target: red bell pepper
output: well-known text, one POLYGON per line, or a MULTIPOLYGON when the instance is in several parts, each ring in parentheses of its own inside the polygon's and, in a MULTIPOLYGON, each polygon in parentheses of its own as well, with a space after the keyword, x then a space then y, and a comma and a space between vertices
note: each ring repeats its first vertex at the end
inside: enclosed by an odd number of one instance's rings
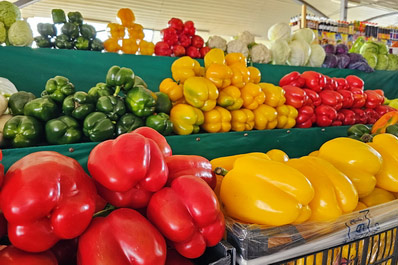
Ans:
POLYGON ((368 120, 368 117, 365 111, 359 108, 352 108, 354 109, 350 109, 355 112, 356 116, 355 114, 355 119, 357 124, 367 124, 368 120))
POLYGON ((279 85, 281 87, 288 85, 289 85, 302 88, 305 84, 305 79, 304 79, 300 77, 300 73, 296 71, 287 74, 280 80, 279 85))
POLYGON ((353 93, 354 97, 354 102, 352 106, 352 108, 360 108, 364 106, 366 102, 367 96, 368 95, 364 93, 362 89, 358 88, 352 88, 350 91, 353 93))
POLYGON ((338 111, 338 119, 342 121, 342 125, 351 125, 355 124, 356 120, 356 115, 354 111, 347 109, 342 109, 338 111))
POLYGON ((215 175, 212 170, 212 166, 209 161, 205 158, 201 156, 191 155, 172 155, 174 156, 167 157, 166 161, 169 172, 167 184, 169 186, 172 181, 178 177, 185 175, 192 175, 198 177, 202 179, 213 189, 216 187, 217 179, 215 175))
POLYGON ((392 111, 396 111, 396 109, 387 105, 383 105, 376 107, 375 110, 380 116, 380 117, 387 113, 392 111))
POLYGON ((176 30, 177 34, 181 33, 183 31, 184 25, 182 20, 178 18, 173 18, 168 21, 168 23, 169 27, 174 28, 176 30))
POLYGON ((67 240, 62 240, 57 243, 51 250, 51 251, 55 256, 58 262, 58 265, 75 265, 77 260, 77 254, 78 238, 73 238, 75 239, 67 240))
POLYGON ((8 223, 8 235, 11 243, 20 249, 31 252, 41 252, 49 249, 61 239, 71 239, 80 235, 89 225, 95 210, 97 193, 92 180, 85 172, 77 161, 53 151, 42 151, 27 155, 13 164, 7 172, 1 194, 1 208, 8 223))
MULTIPOLYGON (((365 105, 366 108, 371 109, 375 108, 381 105, 384 101, 384 92, 383 95, 379 94, 381 93, 374 90, 365 90, 364 92, 367 96, 366 102, 365 105)), ((380 89, 379 91, 381 91, 380 89)))
POLYGON ((325 77, 326 82, 324 88, 324 90, 337 90, 338 86, 338 85, 334 78, 330 78, 329 76, 324 75, 325 77))
POLYGON ((215 194, 205 181, 196 177, 187 175, 176 178, 171 184, 171 187, 164 188, 153 195, 148 205, 147 212, 147 217, 173 245, 178 252, 183 256, 187 258, 197 258, 203 254, 207 246, 214 246, 223 238, 225 227, 225 221, 215 194))
POLYGON ((318 93, 312 90, 307 88, 303 88, 308 98, 307 103, 306 101, 305 105, 314 106, 319 106, 322 102, 320 97, 318 93))
POLYGON ((155 55, 160 56, 171 56, 172 50, 171 51, 171 46, 165 42, 163 41, 161 41, 156 43, 154 50, 155 55))
POLYGON ((160 190, 166 183, 168 175, 168 169, 162 153, 155 141, 140 134, 134 132, 121 135, 114 140, 108 140, 101 143, 94 147, 89 156, 87 166, 91 175, 96 182, 98 192, 103 198, 116 207, 142 208, 146 206, 153 192, 160 190))
POLYGON ((313 123, 315 122, 316 118, 314 110, 315 109, 311 106, 304 106, 298 109, 298 115, 296 119, 296 126, 294 127, 301 128, 308 128, 312 127, 313 123))
POLYGON ((337 110, 332 107, 327 105, 323 105, 323 104, 315 108, 316 120, 316 124, 321 127, 326 127, 331 125, 334 120, 336 120, 337 116, 337 110))
POLYGON ((204 42, 203 38, 197 35, 193 35, 195 36, 192 36, 192 46, 196 47, 197 48, 202 48, 204 44, 204 42))
POLYGON ((160 31, 163 41, 166 43, 170 46, 172 46, 178 42, 178 38, 177 31, 173 28, 170 27, 168 28, 163 29, 160 31))
POLYGON ((364 110, 368 118, 367 123, 368 124, 374 124, 381 116, 372 108, 367 108, 364 110))
POLYGON ((58 265, 57 260, 52 252, 48 251, 40 253, 30 253, 20 250, 14 246, 10 245, 0 251, 0 264, 3 265, 58 265))
POLYGON ((326 77, 321 74, 317 72, 313 71, 307 71, 301 74, 301 78, 305 79, 305 83, 306 87, 319 93, 321 91, 322 91, 326 83, 326 77))
POLYGON ((199 49, 193 46, 188 46, 190 47, 187 47, 186 51, 186 55, 191 57, 192 58, 200 58, 201 55, 199 49))
POLYGON ((286 105, 290 105, 297 109, 302 107, 306 102, 308 99, 308 98, 304 90, 298 87, 293 86, 289 85, 285 85, 287 86, 283 86, 283 90, 285 91, 286 105))
POLYGON ((347 109, 352 107, 354 103, 354 95, 351 91, 347 90, 338 90, 337 92, 341 94, 343 98, 343 103, 342 107, 343 109, 347 109))
POLYGON ((350 89, 357 88, 362 89, 363 91, 364 87, 364 83, 362 79, 357 76, 354 75, 350 75, 345 78, 350 89))
POLYGON ((176 251, 173 249, 169 249, 167 252, 167 256, 165 265, 194 265, 194 264, 191 260, 186 258, 182 256, 176 251))
POLYGON ((344 99, 343 98, 343 97, 339 92, 331 90, 324 90, 326 91, 321 91, 319 94, 320 97, 323 105, 331 106, 332 107, 336 110, 338 110, 342 108, 344 99))
POLYGON ((179 41, 180 45, 181 45, 185 48, 189 47, 191 44, 191 37, 185 34, 180 34, 179 37, 179 41))
POLYGON ((206 47, 201 47, 200 50, 201 57, 199 58, 204 58, 204 57, 211 49, 210 47, 204 46, 206 47))
POLYGON ((161 152, 163 153, 164 157, 168 157, 172 155, 172 150, 165 137, 158 132, 156 130, 149 127, 139 127, 133 131, 133 133, 137 133, 142 135, 146 138, 152 139, 158 146, 159 147, 161 152))
POLYGON ((106 217, 96 217, 85 232, 79 237, 78 252, 78 265, 134 265, 138 264, 147 265, 157 265, 164 264, 166 259, 166 244, 164 239, 157 229, 145 218, 135 210, 125 208, 121 208, 112 212, 106 217))
POLYGON ((194 26, 194 22, 192 21, 186 21, 184 24, 183 33, 189 36, 191 36, 195 35, 195 32, 196 30, 194 26))
POLYGON ((335 82, 337 86, 336 89, 337 90, 344 90, 349 89, 349 87, 346 79, 342 78, 332 78, 335 82))
POLYGON ((186 52, 184 47, 181 45, 175 45, 172 47, 172 51, 175 57, 179 57, 184 56, 186 52))

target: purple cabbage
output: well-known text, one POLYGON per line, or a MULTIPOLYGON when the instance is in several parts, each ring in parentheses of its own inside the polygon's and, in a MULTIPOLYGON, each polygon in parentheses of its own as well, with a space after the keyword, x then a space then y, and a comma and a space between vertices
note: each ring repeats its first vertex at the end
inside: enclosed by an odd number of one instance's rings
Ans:
POLYGON ((330 44, 327 44, 323 46, 324 49, 326 53, 335 54, 336 52, 336 47, 334 45, 330 44))
POLYGON ((346 54, 348 53, 348 49, 347 45, 343 44, 338 44, 336 47, 336 55, 342 54, 346 54))
POLYGON ((350 57, 346 54, 340 54, 336 55, 337 57, 337 68, 338 68, 342 69, 347 68, 350 63, 350 57))
POLYGON ((361 61, 366 62, 367 62, 366 60, 361 54, 357 53, 348 53, 348 55, 350 58, 350 63, 353 63, 361 61))
POLYGON ((337 56, 331 53, 327 53, 324 61, 322 65, 323 68, 335 68, 337 65, 338 61, 337 56))
POLYGON ((371 67, 369 65, 366 61, 357 61, 355 62, 351 62, 348 66, 349 69, 355 69, 366 72, 374 72, 374 69, 371 67))

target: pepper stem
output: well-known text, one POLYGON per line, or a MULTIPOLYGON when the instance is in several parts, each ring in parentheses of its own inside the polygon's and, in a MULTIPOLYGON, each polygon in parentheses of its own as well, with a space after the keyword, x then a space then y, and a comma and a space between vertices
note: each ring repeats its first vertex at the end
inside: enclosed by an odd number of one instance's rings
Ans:
POLYGON ((117 96, 120 92, 121 88, 120 86, 116 86, 115 93, 114 92, 113 96, 117 96))
POLYGON ((221 167, 216 167, 214 171, 215 174, 218 175, 225 176, 229 171, 221 167))
POLYGON ((93 215, 93 218, 98 217, 105 217, 109 215, 112 211, 116 209, 116 207, 110 204, 108 204, 104 209, 98 212, 93 215))
POLYGON ((370 134, 364 133, 366 134, 364 134, 360 137, 361 141, 366 143, 371 142, 372 142, 373 138, 374 137, 370 134))

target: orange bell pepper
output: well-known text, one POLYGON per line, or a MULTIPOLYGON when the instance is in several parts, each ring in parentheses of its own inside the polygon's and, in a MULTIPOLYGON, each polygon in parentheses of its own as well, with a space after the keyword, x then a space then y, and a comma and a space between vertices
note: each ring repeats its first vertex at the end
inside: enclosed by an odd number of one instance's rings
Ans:
POLYGON ((179 85, 170 78, 166 78, 160 83, 159 87, 159 91, 167 94, 172 102, 175 102, 179 100, 183 99, 183 88, 182 84, 179 85))
POLYGON ((241 87, 241 96, 243 100, 243 105, 244 107, 252 110, 256 109, 260 105, 264 103, 265 99, 265 95, 260 86, 256 84, 251 83, 247 83, 242 89, 241 87))
POLYGON ((255 123, 254 126, 257 130, 274 129, 277 125, 278 122, 277 117, 277 111, 272 107, 262 104, 263 105, 259 105, 259 107, 253 110, 254 115, 255 119, 254 118, 255 123))
POLYGON ((225 56, 226 65, 231 66, 236 63, 240 63, 244 65, 245 66, 247 65, 247 61, 245 56, 241 53, 230 53, 225 56))
POLYGON ((104 47, 106 51, 111 52, 118 52, 121 48, 118 42, 119 40, 116 38, 110 38, 104 41, 104 47))
POLYGON ((122 42, 122 46, 121 50, 126 54, 134 54, 138 51, 138 47, 137 40, 135 39, 123 39, 122 42))
POLYGON ((234 131, 249 131, 253 129, 254 125, 254 114, 251 110, 243 108, 242 109, 236 110, 231 111, 231 118, 232 116, 231 123, 232 124, 231 129, 234 131))
POLYGON ((130 38, 141 40, 145 37, 143 30, 143 26, 140 24, 133 23, 130 27, 127 28, 127 30, 129 34, 130 38))
POLYGON ((237 110, 241 108, 243 104, 243 100, 241 97, 241 93, 239 89, 237 87, 233 86, 229 86, 219 91, 219 96, 217 100, 217 104, 228 109, 229 110, 237 110))
POLYGON ((258 68, 251 66, 249 67, 247 67, 249 71, 250 75, 250 78, 251 82, 255 83, 256 84, 260 83, 261 79, 261 73, 258 68))
POLYGON ((385 133, 387 127, 390 125, 398 123, 398 111, 393 111, 385 114, 377 120, 373 126, 371 131, 373 135, 374 134, 385 133))
POLYGON ((227 87, 231 85, 231 81, 233 74, 231 68, 223 64, 215 63, 213 63, 207 67, 206 74, 206 78, 213 82, 216 86, 219 89, 227 87))
POLYGON ((132 10, 128 8, 121 8, 117 13, 117 17, 120 19, 121 23, 124 27, 128 27, 132 25, 133 24, 135 20, 135 16, 132 10))
POLYGON ((240 63, 236 63, 230 66, 233 74, 232 79, 232 85, 237 86, 235 87, 241 88, 243 87, 250 82, 250 73, 248 69, 245 64, 240 63))
POLYGON ((209 111, 204 112, 204 122, 201 126, 201 128, 210 133, 225 132, 227 132, 231 130, 231 113, 227 110, 219 106, 216 106, 215 108, 209 111))
POLYGON ((152 55, 154 52, 154 47, 155 47, 154 43, 145 41, 146 40, 141 40, 139 44, 139 48, 141 56, 142 55, 152 55))
POLYGON ((119 39, 123 39, 125 35, 125 27, 119 24, 115 23, 110 23, 106 26, 110 29, 110 32, 111 38, 119 39))

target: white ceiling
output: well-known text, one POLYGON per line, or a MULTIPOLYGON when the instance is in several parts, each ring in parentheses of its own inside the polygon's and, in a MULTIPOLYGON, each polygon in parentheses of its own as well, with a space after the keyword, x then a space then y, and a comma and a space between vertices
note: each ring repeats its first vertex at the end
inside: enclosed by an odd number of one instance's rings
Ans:
MULTIPOLYGON (((114 1, 106 0, 42 0, 21 9, 23 17, 50 17, 52 8, 61 8, 67 11, 81 11, 85 20, 96 22, 115 22, 118 9, 124 7, 132 8, 136 17, 136 22, 142 24, 145 28, 158 30, 166 27, 169 19, 173 17, 194 21, 196 28, 211 35, 234 36, 245 30, 249 31, 257 35, 259 39, 266 39, 267 31, 272 24, 279 22, 288 22, 290 18, 301 12, 301 7, 296 1, 290 0, 199 0, 192 1, 182 0, 144 0, 139 1, 119 0, 114 1)), ((363 20, 375 16, 396 11, 393 7, 398 8, 398 1, 392 0, 381 1, 373 0, 354 0, 364 6, 348 9, 348 20, 363 20), (365 5, 370 3, 375 3, 378 5, 365 5)), ((340 0, 306 0, 331 18, 339 19, 340 12, 340 0)), ((385 25, 398 24, 398 15, 373 21, 385 25)), ((353 7, 352 2, 348 6, 353 7)))

